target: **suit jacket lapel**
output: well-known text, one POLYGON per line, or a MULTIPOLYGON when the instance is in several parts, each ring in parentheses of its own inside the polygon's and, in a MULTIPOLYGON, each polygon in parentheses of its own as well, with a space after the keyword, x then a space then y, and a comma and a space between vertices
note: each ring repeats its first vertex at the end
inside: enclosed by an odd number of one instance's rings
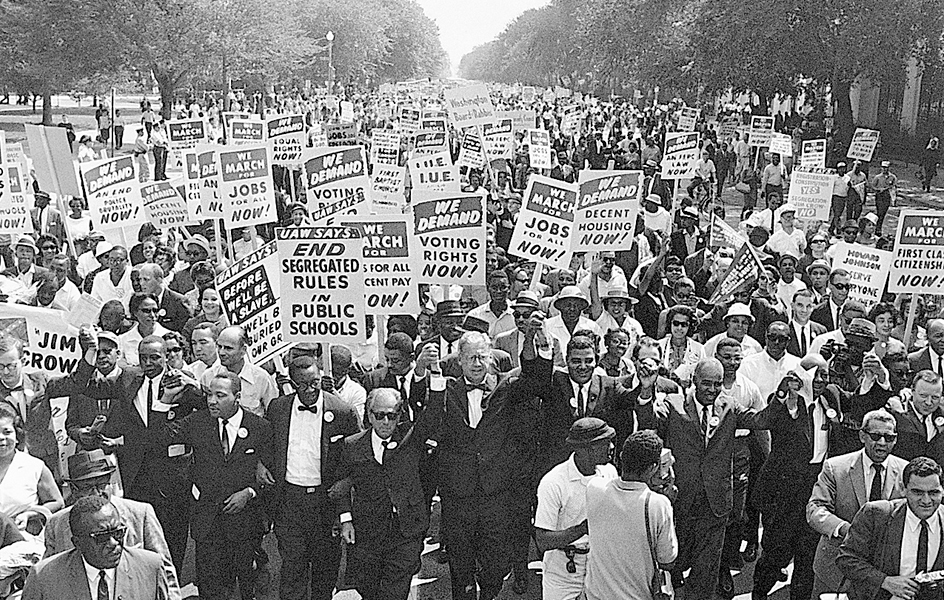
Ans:
POLYGON ((894 512, 889 524, 888 539, 897 541, 897 543, 887 544, 885 545, 887 553, 892 554, 886 558, 893 569, 889 572, 900 573, 900 565, 901 543, 903 537, 907 507, 906 503, 902 502, 894 512))
POLYGON ((865 487, 864 463, 862 454, 859 454, 856 459, 852 467, 851 474, 854 493, 859 507, 863 506, 868 500, 868 493, 865 487))
POLYGON ((588 397, 586 401, 585 415, 592 415, 594 410, 601 395, 602 384, 601 383, 601 376, 594 374, 591 378, 588 388, 588 397))
POLYGON ((706 433, 701 426, 701 419, 700 406, 690 394, 686 393, 684 403, 685 410, 692 422, 692 426, 703 441, 705 438, 706 433))
POLYGON ((89 588, 87 575, 80 552, 76 549, 70 550, 69 567, 73 582, 73 591, 77 591, 77 600, 91 600, 91 592, 89 588))
POLYGON ((131 584, 133 584, 130 572, 129 559, 125 556, 123 556, 116 569, 114 585, 115 589, 112 597, 117 599, 130 598, 141 592, 137 589, 131 584))

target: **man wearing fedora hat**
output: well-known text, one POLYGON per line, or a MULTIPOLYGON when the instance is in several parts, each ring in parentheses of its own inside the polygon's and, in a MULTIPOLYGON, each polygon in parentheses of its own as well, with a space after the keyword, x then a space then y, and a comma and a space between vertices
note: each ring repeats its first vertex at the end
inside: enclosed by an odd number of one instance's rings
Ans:
POLYGON ((534 535, 537 548, 543 555, 543 600, 576 600, 583 591, 589 543, 587 523, 586 492, 590 480, 595 477, 614 479, 618 474, 611 461, 616 431, 602 420, 594 417, 585 417, 573 422, 565 442, 574 450, 565 461, 552 468, 541 480, 537 492, 537 507, 534 520, 534 535))
MULTIPOLYGON (((520 356, 523 348, 527 330, 527 323, 533 313, 540 310, 540 302, 536 293, 530 290, 522 290, 511 305, 516 326, 514 330, 505 332, 494 338, 493 343, 494 348, 508 353, 510 357, 512 368, 520 367, 520 356)), ((552 346, 553 361, 556 366, 565 366, 559 340, 551 337, 550 342, 552 346)))
POLYGON ((6 270, 3 274, 18 281, 28 288, 32 286, 39 281, 41 275, 47 272, 47 269, 36 264, 36 259, 39 255, 39 251, 31 234, 24 234, 18 238, 14 246, 14 251, 16 258, 16 264, 12 267, 6 270))
POLYGON ((707 245, 707 238, 699 226, 699 217, 698 210, 692 206, 687 206, 680 211, 680 227, 672 231, 670 238, 670 248, 671 254, 684 261, 686 257, 690 256, 707 245))
POLYGON ((591 316, 597 315, 596 323, 600 330, 605 333, 613 329, 625 329, 629 334, 631 348, 644 334, 641 324, 630 315, 630 308, 639 301, 630 296, 626 288, 611 288, 603 295, 599 296, 592 294, 592 301, 590 311, 591 316))
POLYGON ((46 191, 38 191, 34 193, 35 207, 30 210, 33 229, 37 236, 48 234, 54 236, 60 243, 67 238, 61 212, 57 208, 50 206, 51 197, 46 191))
MULTIPOLYGON (((178 581, 178 575, 174 567, 162 528, 150 504, 114 496, 111 481, 117 468, 114 455, 106 455, 101 449, 87 452, 82 451, 68 457, 68 480, 74 502, 87 496, 100 496, 114 505, 126 530, 124 541, 125 547, 140 547, 160 555, 168 584, 169 598, 176 599, 181 597, 178 581)), ((74 546, 69 520, 71 506, 62 509, 51 516, 44 531, 46 552, 46 558, 71 550, 74 546)))
POLYGON ((458 351, 458 341, 463 332, 461 326, 467 313, 462 308, 459 300, 442 300, 436 306, 436 310, 433 316, 432 321, 434 336, 420 341, 416 349, 417 356, 425 346, 432 343, 437 345, 440 355, 444 357, 458 351))

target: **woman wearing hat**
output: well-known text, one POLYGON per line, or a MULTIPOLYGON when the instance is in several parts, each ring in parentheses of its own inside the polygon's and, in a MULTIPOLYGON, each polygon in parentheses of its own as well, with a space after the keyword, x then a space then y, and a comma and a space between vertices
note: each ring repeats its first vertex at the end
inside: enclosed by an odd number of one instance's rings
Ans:
POLYGON ((875 247, 878 238, 875 235, 878 218, 874 213, 871 212, 858 219, 858 232, 856 242, 861 245, 869 247, 875 247))

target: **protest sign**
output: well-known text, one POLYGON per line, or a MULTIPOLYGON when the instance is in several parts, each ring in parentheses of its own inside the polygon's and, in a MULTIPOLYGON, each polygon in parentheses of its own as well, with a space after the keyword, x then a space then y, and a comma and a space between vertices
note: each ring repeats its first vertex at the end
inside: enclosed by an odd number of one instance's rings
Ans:
POLYGON ((327 134, 321 123, 314 123, 311 127, 308 133, 310 146, 315 148, 328 147, 328 141, 327 134))
POLYGON ((552 89, 548 88, 543 92, 542 96, 542 100, 547 103, 553 103, 556 99, 556 95, 552 89))
POLYGON ((510 111, 496 111, 495 118, 499 123, 507 119, 511 119, 513 132, 523 132, 528 129, 532 129, 536 127, 536 115, 534 110, 512 110, 510 111))
POLYGON ((198 153, 191 151, 186 151, 183 156, 184 174, 184 195, 186 202, 189 220, 192 221, 201 221, 205 218, 203 214, 203 206, 201 200, 201 190, 200 169, 198 161, 198 153))
POLYGON ((505 159, 511 159, 513 152, 513 120, 504 118, 495 123, 489 123, 482 126, 481 131, 483 136, 482 143, 486 159, 489 163, 494 160, 505 159))
POLYGON ((470 127, 465 130, 462 138, 458 160, 458 165, 473 168, 484 168, 487 164, 481 141, 478 134, 478 128, 470 127))
POLYGON ((275 241, 264 244, 216 276, 216 285, 223 310, 230 324, 242 326, 247 333, 249 361, 257 366, 280 353, 289 345, 283 338, 282 321, 280 317, 281 278, 276 275, 279 271, 279 258, 275 241))
POLYGON ((485 225, 484 196, 441 194, 428 199, 413 202, 414 234, 418 243, 417 248, 419 254, 413 259, 418 283, 477 285, 485 285, 485 225))
MULTIPOLYGON (((536 95, 536 91, 535 87, 531 86, 523 86, 521 92, 521 97, 522 101, 526 104, 530 104, 534 102, 536 95)), ((532 123, 530 127, 533 127, 533 123, 532 123)))
POLYGON ((700 114, 700 109, 692 108, 683 106, 680 110, 678 120, 678 127, 677 131, 684 132, 690 132, 694 131, 697 120, 700 114))
POLYGON ((65 311, 37 307, 33 307, 12 303, 5 303, 0 318, 0 332, 22 341, 24 346, 24 370, 29 373, 40 371, 45 371, 54 376, 64 376, 72 373, 81 357, 81 348, 78 342, 78 326, 91 323, 72 323, 67 320, 65 311))
MULTIPOLYGON (((573 248, 574 252, 613 250, 622 250, 631 245, 636 224, 636 218, 639 208, 643 177, 641 171, 610 172, 609 174, 579 183, 579 193, 574 225, 573 248)), ((592 171, 580 171, 594 175, 598 172, 592 171)))
POLYGON ((770 145, 769 149, 771 153, 779 154, 782 157, 787 156, 791 158, 793 154, 792 145, 792 139, 789 135, 774 132, 771 136, 770 145))
POLYGON ((444 134, 448 132, 447 119, 442 117, 428 117, 425 111, 420 124, 420 130, 433 131, 444 133, 444 134))
POLYGON ((864 162, 870 162, 879 140, 880 132, 876 130, 872 130, 864 128, 857 128, 851 141, 849 149, 847 153, 847 158, 864 162))
POLYGON ((272 163, 291 168, 297 168, 301 163, 302 150, 306 145, 306 137, 304 116, 299 114, 281 115, 266 121, 266 136, 272 149, 272 163))
POLYGON ((448 138, 446 132, 420 130, 415 134, 414 155, 429 155, 444 152, 448 152, 448 138))
POLYGON ((366 157, 363 146, 350 146, 333 148, 306 148, 303 154, 303 171, 307 202, 312 222, 316 225, 333 225, 337 217, 342 215, 363 214, 367 212, 367 195, 370 183, 367 173, 366 157))
POLYGON ((272 179, 270 149, 266 144, 230 150, 222 150, 217 153, 217 165, 220 195, 223 202, 225 227, 230 230, 247 226, 275 222, 277 218, 275 204, 275 187, 272 179))
POLYGON ((414 157, 409 162, 409 167, 413 190, 423 192, 459 192, 459 179, 457 166, 452 164, 450 152, 442 152, 431 155, 414 157))
POLYGON ((805 140, 802 144, 802 154, 800 158, 800 166, 806 168, 825 168, 826 154, 826 139, 805 140))
POLYGON ((404 106, 400 108, 399 114, 398 125, 400 131, 411 135, 420 129, 421 113, 419 109, 411 106, 404 106))
POLYGON ((509 247, 509 253, 555 268, 569 268, 573 250, 571 242, 578 194, 578 186, 536 175, 532 175, 529 179, 523 202, 512 236, 509 247))
POLYGON ((811 220, 829 221, 829 217, 833 186, 835 180, 834 175, 814 173, 798 170, 794 170, 791 176, 787 201, 797 207, 796 218, 806 221, 811 220))
POLYGON ((420 306, 411 256, 415 256, 414 239, 411 218, 401 215, 392 216, 367 216, 348 221, 343 219, 340 225, 357 229, 364 240, 363 253, 365 276, 365 289, 367 310, 368 314, 418 314, 420 306))
POLYGON ((756 280, 763 267, 758 257, 749 243, 744 242, 739 250, 709 299, 709 305, 727 301, 739 289, 747 282, 751 280, 756 280))
POLYGON ((562 135, 568 136, 572 136, 580 133, 581 127, 581 112, 578 106, 571 106, 566 109, 561 120, 560 131, 562 135))
POLYGON ((19 162, 6 160, 3 178, 0 182, 2 189, 2 194, 0 206, 0 233, 16 235, 33 231, 26 190, 27 186, 23 168, 19 162))
POLYGON ((251 119, 239 119, 231 122, 231 130, 228 139, 229 143, 233 145, 259 145, 265 141, 265 134, 266 128, 265 123, 260 120, 251 119))
POLYGON ((356 344, 366 341, 366 319, 364 298, 363 239, 357 230, 349 227, 293 227, 276 229, 281 282, 281 315, 283 338, 288 342, 320 342, 346 344, 356 344))
POLYGON ((494 119, 494 107, 490 98, 487 87, 483 84, 477 84, 452 89, 444 90, 443 96, 452 118, 457 128, 486 124, 494 119))
POLYGON ((750 130, 749 145, 762 147, 770 145, 774 127, 774 117, 752 116, 751 119, 750 130))
POLYGON ((371 162, 375 167, 379 165, 390 165, 394 166, 399 164, 399 156, 401 140, 401 134, 390 130, 373 129, 371 137, 371 162))
POLYGON ((340 111, 339 119, 341 123, 353 123, 355 118, 354 107, 353 103, 349 101, 342 101, 339 103, 340 111))
POLYGON ((94 230, 101 231, 124 228, 143 224, 148 220, 142 206, 135 164, 132 156, 121 157, 99 161, 80 163, 80 170, 84 183, 94 230))
POLYGON ((894 245, 892 267, 888 289, 891 293, 924 293, 939 294, 944 293, 944 211, 907 209, 901 211, 894 245))
POLYGON ((405 188, 405 175, 406 167, 391 165, 379 165, 374 167, 371 177, 370 200, 371 211, 379 214, 402 213, 406 207, 405 188))
POLYGON ((833 256, 832 265, 833 270, 841 268, 847 270, 850 274, 850 283, 848 295, 848 299, 860 301, 864 304, 867 312, 876 304, 880 302, 891 267, 894 253, 883 250, 879 250, 856 243, 851 244, 841 241, 836 246, 836 251, 833 256))
POLYGON ((26 124, 25 129, 36 180, 43 191, 65 196, 75 196, 82 197, 82 192, 79 186, 73 163, 73 157, 64 127, 48 127, 36 125, 26 124))
POLYGON ((436 129, 443 128, 443 130, 447 130, 448 113, 437 105, 428 105, 422 109, 421 126, 422 129, 436 129), (443 121, 442 125, 439 125, 431 127, 422 122, 430 120, 439 120, 443 121))
POLYGON ((344 147, 357 145, 358 141, 357 134, 357 127, 353 124, 334 124, 330 123, 325 125, 325 130, 329 147, 344 147))
POLYGON ((738 127, 741 123, 741 119, 736 115, 728 115, 722 119, 719 125, 718 135, 719 139, 727 139, 733 137, 738 127))
POLYGON ((201 119, 180 119, 167 121, 168 146, 171 154, 170 165, 179 168, 183 168, 183 155, 185 151, 192 149, 198 144, 207 143, 210 137, 208 124, 201 119))
POLYGON ((540 169, 548 169, 552 168, 551 155, 550 136, 548 132, 543 130, 532 129, 527 131, 527 137, 530 167, 540 169))
POLYGON ((713 212, 711 219, 709 248, 739 248, 743 243, 747 241, 743 235, 726 223, 713 212))
POLYGON ((561 87, 556 85, 554 91, 556 98, 571 98, 572 92, 570 89, 561 87))
POLYGON ((698 140, 698 132, 682 132, 680 133, 666 133, 665 144, 665 150, 662 165, 661 180, 675 180, 689 178, 690 174, 699 155, 698 140))
POLYGON ((201 145, 195 148, 197 173, 200 184, 199 192, 203 218, 223 218, 223 208, 219 190, 218 166, 216 153, 224 146, 216 145, 201 145))
POLYGON ((222 112, 222 118, 224 133, 227 139, 231 139, 232 132, 231 128, 234 121, 239 120, 245 120, 254 119, 257 117, 253 114, 242 112, 222 112))
POLYGON ((187 201, 178 192, 175 186, 170 181, 164 180, 142 184, 140 188, 141 199, 150 221, 154 226, 160 229, 166 229, 191 224, 188 213, 187 201))

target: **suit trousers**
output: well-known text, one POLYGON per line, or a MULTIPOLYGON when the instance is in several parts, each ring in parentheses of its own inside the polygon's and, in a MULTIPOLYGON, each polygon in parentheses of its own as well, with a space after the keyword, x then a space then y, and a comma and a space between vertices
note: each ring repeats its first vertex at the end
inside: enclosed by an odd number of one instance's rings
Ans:
POLYGON ((200 598, 204 600, 229 600, 232 596, 234 587, 238 583, 241 600, 249 600, 255 598, 254 586, 255 578, 253 563, 256 551, 261 543, 261 538, 251 538, 239 540, 230 540, 224 534, 210 540, 196 542, 196 575, 200 598))
POLYGON ((127 482, 124 495, 130 499, 151 504, 163 531, 173 563, 178 574, 182 574, 189 534, 190 513, 192 501, 190 485, 182 483, 178 486, 165 486, 163 492, 152 480, 143 467, 132 482, 127 482))
POLYGON ((453 600, 476 600, 476 583, 480 589, 479 600, 493 600, 502 589, 504 578, 508 571, 508 538, 509 492, 502 492, 492 495, 479 494, 461 498, 446 496, 442 503, 443 517, 448 523, 445 536, 449 551, 449 561, 453 600))
POLYGON ((733 504, 726 528, 722 554, 722 567, 731 569, 740 568, 743 562, 740 557, 740 548, 743 537, 742 531, 746 528, 747 523, 745 510, 750 472, 751 454, 748 442, 750 436, 736 438, 736 447, 733 457, 733 504))
POLYGON ((707 496, 702 488, 697 501, 693 504, 691 513, 684 513, 680 511, 676 513, 676 529, 679 548, 679 554, 676 566, 679 572, 690 568, 691 572, 685 581, 684 598, 694 600, 703 600, 712 598, 717 586, 721 562, 721 555, 728 515, 716 516, 710 506, 707 496))
POLYGON ((808 600, 811 596, 814 578, 813 567, 816 550, 820 535, 809 526, 806 519, 806 507, 816 478, 821 468, 821 464, 811 464, 807 475, 796 478, 794 490, 785 490, 781 496, 782 502, 761 508, 764 527, 761 543, 762 553, 754 573, 754 594, 765 596, 776 583, 781 570, 793 560, 794 565, 790 587, 790 600, 808 600))
POLYGON ((320 486, 311 493, 306 493, 306 488, 285 483, 274 526, 279 551, 282 561, 279 592, 281 600, 330 600, 338 579, 341 554, 340 539, 332 535, 335 516, 334 508, 327 496, 327 488, 320 486))
POLYGON ((373 532, 355 531, 356 542, 350 555, 355 569, 355 588, 364 600, 406 600, 410 593, 413 575, 418 572, 421 566, 421 555, 423 548, 423 533, 410 539, 401 535, 398 518, 391 512, 386 526, 381 531, 373 532))
POLYGON ((532 524, 536 502, 536 488, 532 487, 530 479, 523 479, 512 483, 514 493, 510 494, 509 503, 509 561, 516 574, 520 572, 526 573, 527 569, 531 538, 533 529, 532 524))

